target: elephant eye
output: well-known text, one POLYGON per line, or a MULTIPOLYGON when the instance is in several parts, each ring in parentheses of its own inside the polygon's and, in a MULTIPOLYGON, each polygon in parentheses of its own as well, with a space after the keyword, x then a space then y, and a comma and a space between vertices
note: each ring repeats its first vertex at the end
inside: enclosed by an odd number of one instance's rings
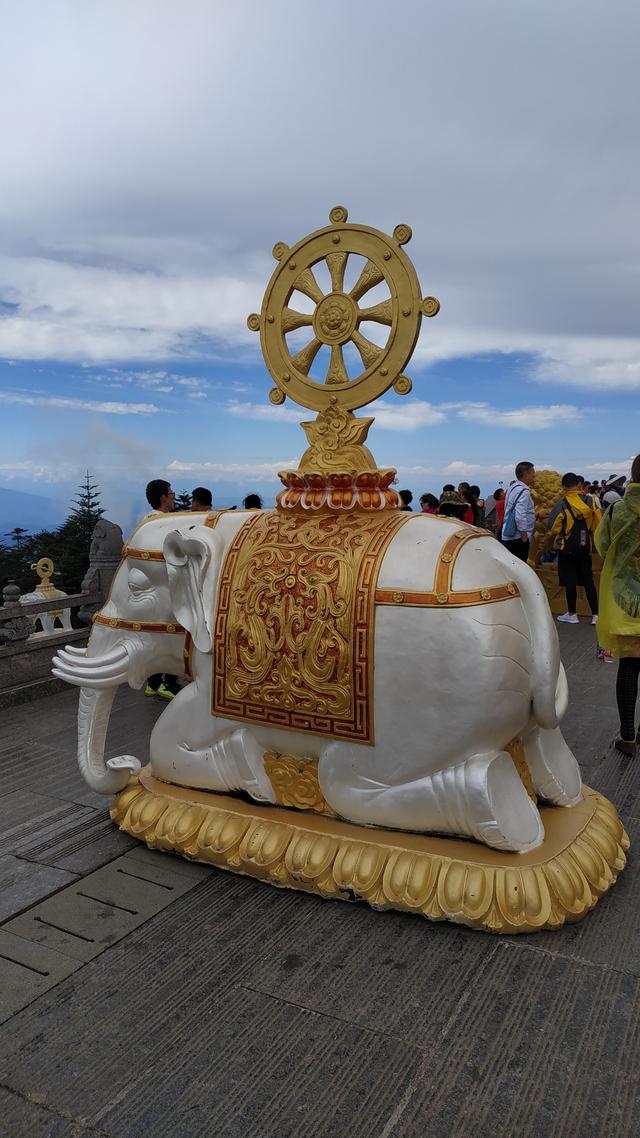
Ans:
POLYGON ((129 571, 128 582, 130 591, 135 595, 146 591, 151 588, 151 582, 148 576, 142 571, 136 568, 134 568, 129 571))

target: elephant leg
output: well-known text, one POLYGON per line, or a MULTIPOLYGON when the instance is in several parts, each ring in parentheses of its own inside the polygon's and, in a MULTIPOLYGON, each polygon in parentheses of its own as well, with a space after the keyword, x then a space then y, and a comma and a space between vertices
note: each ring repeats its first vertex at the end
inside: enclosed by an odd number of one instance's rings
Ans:
POLYGON ((559 728, 545 730, 533 724, 523 736, 525 756, 531 775, 534 788, 541 798, 556 805, 571 806, 580 801, 582 796, 582 783, 580 769, 576 759, 566 743, 559 728))
POLYGON ((219 791, 243 790, 256 800, 273 803, 276 799, 273 788, 264 768, 264 750, 250 730, 246 728, 239 728, 220 737, 209 748, 191 749, 185 742, 179 745, 177 770, 180 782, 184 783, 186 775, 190 785, 197 785, 219 791))
POLYGON ((539 846, 544 838, 544 829, 538 809, 525 790, 510 756, 504 751, 479 753, 445 769, 404 784, 390 785, 379 782, 358 771, 362 763, 361 749, 352 744, 332 742, 322 749, 318 771, 321 789, 329 805, 341 816, 358 823, 425 832, 445 833, 474 838, 493 848, 523 852, 539 846))

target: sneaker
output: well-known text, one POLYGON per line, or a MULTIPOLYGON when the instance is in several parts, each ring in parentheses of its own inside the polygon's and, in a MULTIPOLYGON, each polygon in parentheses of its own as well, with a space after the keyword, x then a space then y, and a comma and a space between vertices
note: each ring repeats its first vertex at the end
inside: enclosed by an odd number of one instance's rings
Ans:
POLYGON ((579 623, 579 618, 577 614, 568 612, 564 614, 557 617, 557 621, 562 623, 577 624, 579 623))
POLYGON ((147 697, 153 697, 157 695, 158 691, 147 684, 144 691, 144 695, 147 697))
POLYGON ((595 614, 592 616, 591 623, 594 627, 597 623, 598 618, 598 614, 595 614))
POLYGON ((174 693, 167 688, 164 684, 160 684, 160 685, 156 693, 158 696, 166 701, 172 701, 174 698, 174 693))
POLYGON ((609 650, 605 650, 604 655, 604 662, 612 664, 615 662, 612 652, 609 650))
POLYGON ((596 660, 600 661, 604 661, 605 655, 605 650, 599 646, 596 646, 596 660))

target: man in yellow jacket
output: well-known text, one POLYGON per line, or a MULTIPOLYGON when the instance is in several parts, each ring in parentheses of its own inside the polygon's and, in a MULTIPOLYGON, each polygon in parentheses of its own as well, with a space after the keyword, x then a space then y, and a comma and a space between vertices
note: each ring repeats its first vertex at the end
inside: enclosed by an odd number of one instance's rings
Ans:
POLYGON ((592 612, 592 623, 595 624, 598 612, 598 598, 593 578, 592 561, 593 536, 602 515, 592 501, 579 493, 579 480, 576 474, 569 472, 562 477, 563 498, 549 530, 549 536, 558 552, 558 566, 559 582, 565 589, 567 600, 567 612, 557 618, 559 622, 574 624, 580 623, 576 611, 577 587, 582 584, 592 612))

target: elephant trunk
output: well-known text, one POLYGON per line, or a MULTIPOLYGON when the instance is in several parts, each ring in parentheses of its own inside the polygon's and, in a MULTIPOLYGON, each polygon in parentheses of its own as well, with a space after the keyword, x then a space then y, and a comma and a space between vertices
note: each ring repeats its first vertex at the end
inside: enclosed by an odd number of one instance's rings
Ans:
POLYGON ((80 692, 78 718, 78 761, 81 773, 91 789, 98 793, 110 796, 116 794, 126 786, 132 773, 138 772, 141 765, 137 758, 127 755, 105 761, 104 754, 106 737, 111 709, 118 685, 98 689, 92 688, 82 688, 80 692))

